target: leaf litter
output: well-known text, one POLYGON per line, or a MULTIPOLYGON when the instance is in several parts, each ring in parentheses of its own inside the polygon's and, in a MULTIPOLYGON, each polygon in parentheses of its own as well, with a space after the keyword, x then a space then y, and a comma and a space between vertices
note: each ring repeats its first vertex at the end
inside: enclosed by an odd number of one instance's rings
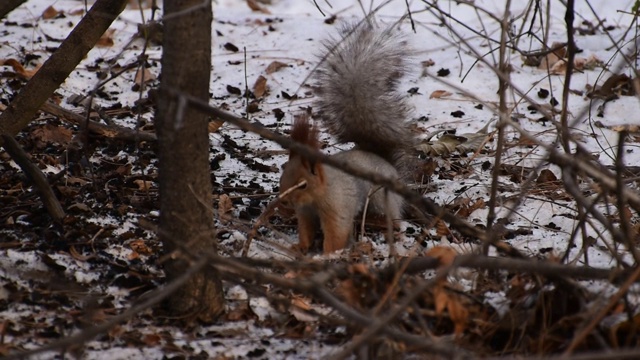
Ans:
MULTIPOLYGON (((154 142, 147 141, 136 147, 129 141, 94 135, 87 139, 76 126, 53 116, 41 116, 17 137, 23 147, 46 173, 68 215, 63 227, 50 222, 38 196, 6 153, 0 151, 0 222, 0 319, 0 355, 41 346, 110 318, 165 281, 159 263, 162 249, 152 230, 157 220, 157 161, 154 142), (73 152, 73 141, 82 142, 83 153, 73 152)), ((346 272, 333 285, 337 294, 354 308, 380 313, 418 287, 423 278, 437 278, 435 287, 420 293, 413 308, 393 324, 443 338, 451 336, 478 355, 490 355, 494 349, 528 354, 539 348, 553 354, 577 325, 580 305, 573 288, 556 286, 530 274, 499 274, 497 283, 470 271, 461 270, 455 275, 437 279, 438 270, 407 276, 383 272, 389 252, 414 258, 424 254, 440 259, 440 267, 451 265, 456 255, 473 251, 479 245, 450 229, 444 221, 436 219, 431 228, 404 221, 394 249, 370 229, 350 259, 344 254, 313 258, 343 264, 346 272), (514 323, 536 336, 518 343, 512 337, 514 323)), ((297 292, 285 292, 275 287, 253 288, 251 294, 230 285, 226 291, 229 307, 225 323, 184 329, 147 311, 103 335, 68 352, 89 359, 120 358, 288 358, 329 357, 362 329, 347 326, 325 306, 297 292)), ((333 30, 312 5, 287 0, 270 6, 250 2, 253 13, 243 2, 219 1, 214 22, 214 70, 212 78, 212 104, 249 117, 274 130, 285 131, 292 116, 312 103, 312 91, 302 82, 312 70, 318 47, 313 45, 333 30), (244 47, 254 55, 244 68, 244 47), (248 95, 247 80, 254 85, 248 95)), ((423 170, 430 182, 426 196, 480 227, 487 215, 494 140, 487 135, 495 115, 432 78, 457 76, 462 67, 450 61, 460 54, 438 38, 432 44, 415 44, 424 51, 424 73, 409 80, 406 89, 419 87, 412 95, 422 139, 444 133, 425 153, 433 157, 423 170), (445 51, 433 51, 436 41, 445 51)), ((250 259, 296 259, 289 249, 296 236, 290 214, 279 212, 262 217, 277 192, 278 170, 286 155, 277 145, 213 120, 210 128, 212 177, 216 189, 220 214, 218 238, 222 253, 236 257, 245 249, 250 259)), ((140 10, 129 8, 55 95, 65 109, 101 122, 153 132, 152 108, 143 104, 136 89, 158 85, 160 45, 152 43, 141 60, 140 10), (89 103, 67 101, 78 94, 85 99, 93 88, 97 90, 89 103)), ((577 218, 560 183, 560 170, 552 164, 538 173, 534 158, 542 151, 515 133, 508 135, 500 201, 505 204, 516 201, 522 186, 532 176, 535 184, 519 211, 522 216, 503 217, 509 208, 499 208, 495 230, 509 244, 531 256, 558 261, 556 256, 573 247, 567 240, 577 218)), ((29 1, 6 17, 7 40, 0 48, 3 69, 0 102, 5 106, 58 45, 82 15, 82 6, 75 1, 60 1, 48 8, 36 1, 29 1)), ((583 144, 609 166, 614 150, 601 151, 601 140, 614 144, 617 132, 637 133, 627 101, 618 95, 629 95, 633 80, 613 73, 597 87, 593 82, 602 60, 610 57, 602 28, 577 34, 579 43, 585 41, 587 56, 576 60, 575 88, 607 101, 596 134, 586 125, 583 144)), ((542 87, 536 84, 547 75, 546 69, 531 67, 514 53, 512 80, 542 94, 550 88, 558 99, 564 54, 559 50, 543 58, 554 77, 542 87)), ((611 268, 616 258, 598 234, 603 229, 588 223, 593 244, 568 250, 570 261, 587 261, 594 267, 611 268)), ((625 318, 622 305, 612 309, 605 322, 611 344, 632 343, 637 317, 625 318)), ((496 80, 488 69, 476 67, 461 86, 490 105, 497 102, 496 94, 481 91, 496 80)), ((550 120, 537 121, 524 104, 512 104, 515 113, 524 115, 520 121, 537 138, 551 141, 550 120)), ((589 302, 617 290, 612 284, 590 281, 584 286, 593 292, 584 296, 589 302)), ((285 278, 307 277, 315 272, 304 269, 280 271, 285 278)), ((575 93, 569 110, 576 115, 587 101, 575 93)), ((627 163, 638 164, 638 150, 628 154, 627 163)), ((359 16, 355 8, 347 8, 339 17, 359 16)), ((583 191, 599 194, 594 184, 584 184, 583 191)), ((629 299, 637 306, 637 293, 631 291, 629 299)), ((458 14, 473 20, 472 12, 458 14)), ((624 29, 605 30, 620 35, 624 29)), ((394 9, 382 8, 393 16, 394 9)))

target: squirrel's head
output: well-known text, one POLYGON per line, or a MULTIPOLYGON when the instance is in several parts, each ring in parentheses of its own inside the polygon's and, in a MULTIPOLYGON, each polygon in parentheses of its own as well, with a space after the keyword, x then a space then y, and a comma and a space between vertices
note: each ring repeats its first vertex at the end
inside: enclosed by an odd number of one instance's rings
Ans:
MULTIPOLYGON (((290 207, 302 206, 314 203, 318 197, 323 196, 325 185, 324 172, 321 164, 307 159, 300 154, 294 151, 290 151, 289 160, 284 164, 282 174, 280 180, 280 198, 284 205, 290 207)), ((292 129, 291 136, 292 140, 309 146, 315 149, 319 149, 320 145, 318 133, 318 129, 314 126, 310 126, 307 115, 296 116, 292 129)))

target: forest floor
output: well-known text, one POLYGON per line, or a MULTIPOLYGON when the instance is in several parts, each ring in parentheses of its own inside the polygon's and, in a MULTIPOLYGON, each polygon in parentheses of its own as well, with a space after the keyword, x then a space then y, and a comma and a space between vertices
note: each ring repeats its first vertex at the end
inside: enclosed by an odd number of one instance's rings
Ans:
MULTIPOLYGON (((452 2, 441 9, 424 2, 411 2, 415 30, 406 18, 401 27, 416 50, 410 74, 400 87, 410 95, 416 132, 422 140, 436 133, 427 149, 441 149, 438 155, 425 156, 416 190, 479 229, 484 229, 490 212, 491 188, 496 185, 496 228, 501 242, 525 258, 612 272, 612 277, 581 275, 571 279, 506 271, 486 272, 471 268, 459 269, 433 288, 421 294, 391 328, 454 344, 461 353, 475 356, 530 355, 548 356, 568 351, 617 350, 638 345, 639 286, 625 286, 612 270, 637 266, 634 256, 597 220, 581 221, 574 196, 563 184, 562 167, 548 161, 549 148, 559 150, 557 119, 566 108, 572 138, 605 168, 616 166, 620 126, 640 126, 640 106, 632 84, 637 64, 636 18, 630 12, 634 2, 585 1, 576 9, 575 36, 578 53, 566 103, 562 102, 566 80, 560 51, 533 57, 543 46, 566 42, 565 7, 557 0, 537 14, 529 4, 516 4, 510 9, 512 36, 506 58, 510 70, 506 104, 519 128, 506 128, 498 179, 492 177, 496 156, 496 112, 500 99, 494 66, 498 61, 503 1, 475 1, 477 7, 452 2), (444 133, 481 140, 472 149, 454 149, 444 133)), ((159 18, 162 12, 130 5, 31 123, 15 138, 47 177, 67 215, 62 223, 52 221, 37 191, 5 150, 0 148, 0 356, 19 355, 77 334, 126 310, 164 283, 161 245, 154 231, 159 208, 153 104, 147 92, 159 85, 161 45, 153 36, 146 45, 137 26, 159 18), (77 124, 85 116, 108 127, 134 129, 150 136, 143 141, 85 133, 77 124)), ((352 249, 326 256, 315 253, 303 259, 289 248, 296 242, 295 221, 281 214, 262 224, 257 237, 247 244, 248 235, 277 193, 279 175, 287 153, 279 145, 229 125, 210 122, 211 177, 214 184, 220 253, 228 258, 244 257, 262 265, 265 271, 289 279, 307 276, 312 268, 339 267, 344 273, 328 287, 342 300, 374 317, 385 315, 378 306, 388 296, 398 301, 438 274, 434 269, 396 278, 385 273, 394 258, 420 258, 426 254, 451 264, 450 254, 477 254, 483 244, 436 220, 430 226, 411 219, 404 221, 390 246, 381 231, 369 227, 352 249), (267 261, 298 262, 308 267, 266 266, 267 261)), ((217 324, 182 326, 148 308, 85 343, 37 354, 33 358, 135 359, 330 358, 344 351, 362 329, 352 326, 335 307, 301 292, 225 279, 226 316, 217 324)), ((323 15, 311 1, 273 0, 273 4, 248 6, 252 1, 220 0, 214 5, 213 62, 210 104, 285 134, 294 116, 313 105, 313 75, 323 39, 338 34, 340 23, 361 20, 364 12, 355 0, 319 2, 323 15)), ((84 2, 71 0, 47 1, 29 0, 1 20, 0 55, 0 111, 4 109, 85 14, 84 2)), ((586 176, 576 187, 616 227, 626 215, 636 242, 640 237, 638 213, 631 207, 618 209, 615 200, 601 199, 599 184, 586 176)), ((640 134, 628 127, 624 156, 626 184, 637 193, 640 158, 640 134)), ((393 23, 407 12, 404 0, 382 6, 376 17, 380 23, 393 23)), ((416 345, 394 343, 383 337, 377 348, 388 346, 390 354, 418 354, 416 345)), ((324 134, 325 152, 334 152, 346 148, 324 134)), ((491 246, 490 256, 505 255, 491 246)))

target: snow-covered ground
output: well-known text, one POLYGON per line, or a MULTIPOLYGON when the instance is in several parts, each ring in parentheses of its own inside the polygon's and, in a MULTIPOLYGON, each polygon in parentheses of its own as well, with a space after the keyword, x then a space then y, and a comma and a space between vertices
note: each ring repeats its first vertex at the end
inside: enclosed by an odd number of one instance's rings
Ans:
MULTIPOLYGON (((0 323, 4 320, 0 356, 22 349, 32 349, 81 330, 77 313, 91 300, 99 304, 96 322, 132 304, 136 286, 148 290, 163 280, 156 265, 158 246, 152 234, 137 222, 142 218, 157 219, 156 210, 115 213, 94 206, 82 217, 94 227, 76 241, 85 243, 94 234, 99 251, 74 253, 63 247, 46 255, 35 244, 45 241, 43 231, 28 232, 31 219, 16 212, 2 218, 6 226, 0 225, 0 323), (65 291, 65 308, 55 308, 57 301, 44 305, 29 290, 46 282, 58 284, 65 291), (147 280, 125 282, 125 275, 104 275, 109 263, 149 276, 147 280), (103 261, 94 266, 86 256, 103 261), (142 251, 140 243, 152 250, 142 251)), ((354 22, 380 5, 375 17, 380 24, 391 24, 407 13, 405 1, 375 1, 362 6, 355 0, 317 1, 322 13, 311 0, 273 0, 271 5, 260 5, 270 13, 252 11, 243 0, 218 0, 214 5, 213 62, 210 103, 279 131, 287 129, 295 114, 313 104, 312 77, 323 39, 337 34, 341 22, 354 22), (260 75, 267 79, 268 92, 259 103, 259 111, 246 114, 245 98, 230 93, 229 88, 251 88, 260 75), (274 72, 266 71, 275 61, 286 65, 274 72), (284 111, 284 119, 276 120, 274 109, 284 111), (336 21, 325 21, 333 14, 336 21)), ((413 116, 422 137, 439 130, 456 130, 458 134, 475 133, 491 122, 490 131, 496 128, 499 80, 494 71, 499 59, 500 23, 487 14, 503 19, 505 1, 479 0, 472 6, 455 2, 439 2, 439 10, 422 1, 409 1, 414 29, 407 17, 400 24, 415 50, 411 71, 400 88, 412 93, 413 116)), ((312 338, 283 338, 281 330, 264 325, 279 313, 262 297, 247 301, 256 318, 183 331, 168 323, 155 324, 150 311, 84 346, 83 359, 160 359, 168 354, 209 358, 329 358, 341 345, 312 338)), ((617 125, 640 125, 640 105, 636 96, 623 96, 607 103, 601 117, 595 116, 603 100, 592 100, 586 95, 617 73, 632 76, 638 60, 626 64, 622 55, 635 53, 638 40, 628 28, 634 19, 629 13, 635 1, 603 1, 578 2, 574 26, 584 30, 603 21, 591 34, 575 33, 579 56, 590 63, 572 76, 567 108, 572 136, 604 165, 614 165, 619 133, 605 127, 617 125)), ((611 269, 618 264, 611 248, 621 248, 599 222, 587 222, 586 230, 593 243, 583 251, 581 235, 575 236, 575 246, 569 243, 578 224, 575 204, 560 187, 528 193, 519 204, 522 183, 502 175, 496 218, 509 216, 507 228, 520 231, 506 242, 532 257, 568 254, 566 262, 611 269)), ((519 35, 516 50, 506 52, 510 82, 505 102, 513 118, 529 135, 559 150, 557 127, 530 106, 534 103, 551 112, 561 109, 550 99, 562 100, 564 73, 550 75, 546 69, 526 65, 522 51, 541 51, 541 37, 547 44, 566 42, 565 9, 561 1, 550 1, 534 19, 530 2, 516 1, 509 10, 511 36, 519 35), (531 25, 532 35, 523 35, 531 25)), ((280 167, 287 158, 279 145, 226 124, 211 135, 211 159, 220 165, 215 173, 217 193, 236 197, 230 223, 220 223, 222 248, 229 255, 239 255, 250 226, 241 221, 242 213, 254 208, 263 209, 275 195, 280 167), (258 163, 276 170, 256 170, 223 146, 231 140, 258 163), (262 196, 252 197, 233 189, 254 186, 262 196)), ((81 18, 85 2, 30 0, 4 18, 0 40, 0 60, 17 59, 29 70, 42 63, 81 18), (42 18, 49 5, 61 13, 51 18, 42 18)), ((161 46, 154 44, 143 50, 143 41, 136 37, 137 25, 151 20, 152 10, 128 7, 112 27, 113 44, 94 48, 58 91, 65 108, 79 109, 64 102, 74 95, 86 95, 101 83, 96 72, 126 67, 145 53, 152 78, 147 87, 159 84, 161 46)), ((433 175, 427 196, 443 207, 464 198, 489 200, 496 141, 492 139, 476 156, 437 159, 439 170, 433 175), (464 171, 451 170, 460 164, 467 166, 464 171)), ((547 162, 546 150, 528 141, 512 127, 507 127, 502 163, 550 171, 561 180, 561 168, 547 162)), ((446 244, 465 254, 476 250, 477 245, 438 235, 436 229, 415 230, 418 226, 405 221, 395 252, 414 257, 437 245, 446 244)), ((101 87, 106 95, 93 98, 96 104, 108 108, 116 104, 132 108, 141 95, 132 88, 137 74, 135 68, 101 87)), ((277 248, 295 243, 296 233, 272 229, 252 242, 249 257, 292 259, 277 248)), ((115 154, 95 153, 90 161, 134 164, 131 176, 149 176, 155 188, 155 158, 141 166, 134 151, 115 154)), ((640 165, 639 137, 631 137, 626 145, 625 165, 640 165)), ((385 258, 390 250, 380 234, 364 237, 372 246, 373 258, 385 258)), ((473 211, 466 220, 477 225, 487 224, 488 206, 473 211)), ((14 93, 3 76, 0 97, 5 106, 14 93)), ((113 117, 117 124, 132 127, 141 121, 134 116, 113 117)), ((0 171, 16 171, 17 167, 7 156, 0 158, 0 171)), ((505 303, 505 292, 486 293, 491 304, 505 303)), ((590 288, 606 296, 616 289, 600 282, 590 288)), ((249 299, 247 294, 235 288, 226 295, 235 301, 249 299)), ((55 286, 37 292, 39 296, 55 296, 55 286)), ((153 123, 153 112, 142 113, 142 122, 153 123)), ((473 287, 473 279, 460 280, 467 289, 473 287)), ((12 189, 0 188, 0 197, 9 195, 12 189)), ((618 209, 611 205, 608 213, 617 215, 618 209)), ((582 192, 596 186, 585 182, 582 192)), ((632 289, 630 299, 637 299, 637 289, 632 289)), ((61 164, 52 167, 54 172, 64 170, 61 164)), ((55 356, 51 352, 40 355, 42 359, 55 356)), ((625 253, 622 258, 632 264, 632 258, 625 253)), ((13 69, 7 65, 0 70, 8 72, 13 69)))

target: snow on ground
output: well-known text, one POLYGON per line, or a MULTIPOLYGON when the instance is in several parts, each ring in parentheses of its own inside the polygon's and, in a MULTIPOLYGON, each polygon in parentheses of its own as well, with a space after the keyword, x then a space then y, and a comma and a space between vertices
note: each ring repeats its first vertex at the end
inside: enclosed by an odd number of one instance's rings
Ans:
MULTIPOLYGON (((335 35, 340 22, 362 18, 363 11, 357 1, 318 1, 326 17, 308 0, 274 0, 267 8, 271 14, 252 12, 242 0, 219 0, 214 6, 213 66, 211 86, 212 104, 247 117, 279 132, 287 129, 294 115, 313 103, 310 75, 319 60, 320 40, 335 35), (266 76, 269 91, 258 112, 246 114, 244 97, 230 94, 227 87, 251 88, 259 75, 266 76), (268 75, 266 69, 275 60, 287 66, 268 75), (283 120, 277 120, 272 110, 279 109, 286 113, 283 120), (336 23, 324 21, 329 14, 339 14, 336 23), (240 51, 230 51, 226 44, 234 44, 240 51)), ((405 89, 418 88, 410 99, 415 108, 414 119, 425 133, 446 129, 456 129, 458 134, 476 132, 498 117, 489 108, 498 104, 498 81, 491 67, 498 61, 498 42, 487 42, 478 32, 499 41, 499 24, 454 1, 443 7, 451 16, 445 19, 471 46, 459 42, 449 28, 442 26, 425 2, 411 2, 415 33, 406 19, 401 24, 416 52, 412 73, 401 86, 405 89), (431 93, 445 89, 453 94, 440 98, 430 98, 431 93), (430 59, 435 65, 423 69, 421 63, 430 59), (449 69, 449 76, 437 76, 439 69, 449 69), (450 115, 458 110, 464 113, 460 118, 450 115)), ((593 126, 596 120, 608 125, 639 124, 637 98, 624 96, 607 104, 602 118, 594 115, 602 102, 593 102, 585 95, 615 73, 632 73, 620 54, 634 51, 635 41, 629 35, 620 42, 621 50, 611 48, 612 40, 620 41, 633 18, 621 10, 629 11, 635 1, 600 1, 578 2, 576 26, 583 20, 596 24, 603 18, 613 29, 575 37, 582 58, 597 57, 609 66, 583 70, 572 78, 568 109, 571 128, 582 144, 605 165, 612 165, 618 139, 617 132, 593 126)), ((256 326, 250 321, 207 327, 186 335, 173 329, 147 327, 141 335, 146 346, 127 346, 127 341, 112 345, 104 341, 92 341, 84 347, 85 359, 139 359, 162 358, 166 352, 183 350, 213 358, 325 358, 337 347, 312 340, 299 341, 280 338, 276 330, 256 326), (171 337, 162 334, 171 330, 171 337)), ((49 54, 48 48, 57 45, 80 19, 84 2, 65 0, 54 1, 30 0, 7 16, 0 44, 0 59, 23 59, 26 52, 40 57, 27 65, 42 63, 49 54), (48 20, 40 17, 49 5, 65 14, 48 20), (7 21, 21 25, 8 27, 7 21)), ((226 125, 211 135, 212 160, 218 161, 220 168, 215 172, 216 182, 230 188, 257 185, 268 195, 274 193, 285 154, 278 145, 226 125), (228 139, 263 156, 254 160, 275 170, 258 172, 220 148, 228 139)), ((95 68, 106 70, 131 64, 144 51, 149 57, 149 70, 156 79, 160 74, 161 47, 153 44, 145 50, 135 36, 138 24, 151 19, 152 10, 127 8, 112 27, 114 46, 94 48, 58 92, 63 99, 88 93, 100 83, 95 68)), ((508 242, 528 255, 563 254, 576 224, 573 203, 562 198, 552 201, 542 195, 526 197, 511 216, 510 228, 530 230, 508 242)), ((546 71, 525 64, 521 53, 509 52, 511 86, 507 100, 519 125, 535 137, 558 148, 556 128, 521 99, 525 96, 549 110, 551 98, 561 101, 564 75, 548 75, 546 71), (545 99, 537 95, 542 88, 551 92, 545 99)), ((24 249, 1 249, 0 254, 0 318, 17 322, 37 309, 14 302, 5 286, 10 282, 28 290, 31 281, 49 270, 38 253, 24 249)), ((429 197, 443 206, 463 197, 489 199, 490 171, 483 169, 483 162, 493 163, 492 155, 481 154, 471 160, 472 173, 452 179, 433 177, 429 197)), ((47 258, 64 267, 64 276, 83 286, 78 291, 83 294, 95 293, 120 306, 126 306, 130 294, 120 286, 94 286, 100 277, 80 257, 61 252, 47 258)), ((107 108, 115 103, 132 107, 141 95, 131 89, 135 76, 134 69, 102 87, 107 96, 95 97, 96 103, 107 108)), ((289 257, 276 249, 295 243, 295 233, 274 231, 254 241, 249 255, 258 258, 289 257)), ((142 214, 135 213, 122 217, 96 211, 88 222, 112 232, 114 238, 135 232, 142 214)), ((404 238, 395 246, 401 255, 416 255, 447 240, 435 237, 435 230, 426 230, 432 236, 420 243, 415 224, 403 223, 404 238)), ((538 147, 513 145, 505 150, 503 161, 508 164, 535 167, 545 158, 545 151, 538 147)), ((589 223, 589 232, 598 242, 587 249, 590 266, 608 268, 616 263, 599 233, 603 229, 589 223)), ((566 41, 563 6, 557 1, 551 1, 549 32, 545 35, 534 25, 536 35, 549 37, 548 44, 566 41)), ((100 251, 98 255, 114 263, 131 260, 138 253, 130 248, 131 237, 100 251)), ((521 188, 504 177, 498 217, 506 216, 516 200, 521 188)), ((396 22, 406 11, 403 0, 383 5, 376 17, 380 23, 396 22)), ((238 230, 221 226, 227 234, 220 239, 223 247, 238 256, 239 250, 233 243, 244 242, 247 228, 238 230)), ((515 2, 510 12, 515 34, 528 25, 527 2, 515 2)), ((253 206, 263 209, 271 197, 266 196, 254 203, 251 197, 243 197, 237 203, 233 213, 236 217, 253 206)), ((477 1, 475 5, 502 18, 503 1, 477 1)), ((371 241, 375 254, 389 254, 389 248, 381 236, 366 236, 364 241, 371 241)), ((575 236, 576 245, 569 250, 568 262, 584 263, 580 236, 575 236)), ((627 145, 626 165, 640 164, 640 150, 635 142, 627 145)), ((18 346, 32 348, 47 343, 48 339, 7 338, 18 346)), ((537 51, 541 45, 531 36, 518 39, 521 50, 537 51)), ((473 211, 468 220, 475 224, 486 223, 487 207, 473 211)), ((140 256, 139 271, 154 274, 157 269, 144 263, 152 257, 140 256)), ((504 293, 488 294, 497 309, 505 307, 504 293)), ((124 152, 113 157, 136 165, 135 152, 124 152)), ((448 243, 462 252, 472 252, 476 245, 452 242, 448 243)), ((138 120, 131 116, 114 120, 121 125, 134 126, 138 120)), ((268 310, 268 302, 253 301, 254 313, 268 310)), ((0 227, 0 235, 20 242, 13 231, 0 227)), ((512 130, 505 140, 515 145, 522 136, 512 130)), ((540 169, 549 169, 560 179, 561 168, 543 163, 540 169)), ((51 313, 38 314, 36 321, 51 322, 51 313)), ((155 161, 151 161, 144 173, 153 176, 155 161)), ((142 115, 145 122, 152 122, 152 111, 142 115)), ((441 168, 452 166, 448 160, 438 160, 441 168)), ((151 235, 143 230, 136 236, 147 240, 151 235)), ((2 90, 2 101, 10 98, 8 90, 2 90)), ((484 148, 492 150, 496 142, 489 142, 484 148)), ((49 168, 51 172, 62 171, 62 166, 49 168)), ((142 174, 137 165, 133 174, 142 174)), ((146 216, 157 217, 152 210, 146 216)), ((157 86, 157 79, 147 85, 157 86)))

